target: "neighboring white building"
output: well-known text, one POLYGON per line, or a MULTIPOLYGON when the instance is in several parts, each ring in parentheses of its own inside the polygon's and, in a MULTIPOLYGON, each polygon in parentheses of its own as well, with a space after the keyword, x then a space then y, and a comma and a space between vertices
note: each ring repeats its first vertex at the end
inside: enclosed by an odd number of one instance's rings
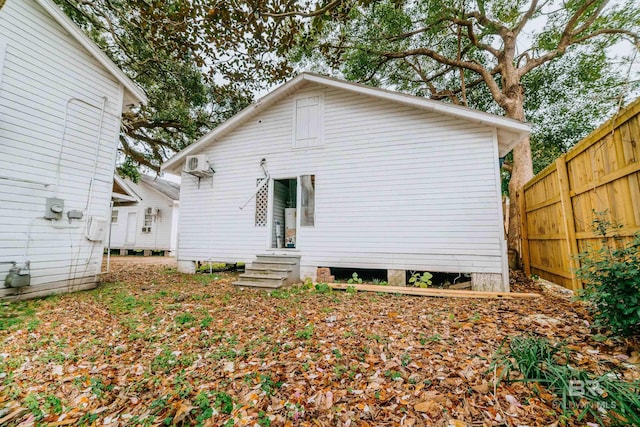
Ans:
MULTIPOLYGON (((162 170, 182 175, 178 260, 180 271, 194 271, 194 262, 211 260, 224 262, 249 261, 259 254, 300 256, 300 276, 315 279, 318 267, 388 269, 390 282, 404 281, 405 270, 472 274, 474 289, 509 289, 507 256, 502 217, 499 159, 530 134, 528 124, 479 111, 312 74, 304 73, 265 96, 165 163, 162 170), (276 221, 284 225, 287 205, 295 210, 295 222, 279 234, 287 238, 279 245, 275 236, 276 221)), ((261 265, 241 285, 275 274, 268 265, 279 260, 273 256, 261 258, 261 265)))
POLYGON ((24 298, 94 287, 99 273, 110 213, 110 199, 122 110, 128 106, 147 102, 144 93, 49 0, 8 0, 0 12, 0 284, 10 282, 12 286, 30 282, 29 286, 18 288, 0 288, 0 297, 24 298), (13 261, 21 272, 11 271, 13 261))
POLYGON ((166 255, 174 255, 177 243, 177 227, 179 207, 179 198, 180 186, 175 183, 142 174, 138 183, 115 175, 112 196, 113 206, 111 215, 110 244, 110 249, 119 249, 121 254, 126 255, 129 250, 144 250, 146 255, 153 251, 162 251, 166 255))

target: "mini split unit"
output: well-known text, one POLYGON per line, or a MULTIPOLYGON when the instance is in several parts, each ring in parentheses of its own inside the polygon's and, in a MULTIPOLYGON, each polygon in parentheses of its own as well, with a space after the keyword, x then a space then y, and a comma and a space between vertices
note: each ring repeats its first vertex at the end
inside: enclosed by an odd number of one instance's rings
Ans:
POLYGON ((187 156, 184 172, 185 172, 198 177, 209 177, 213 175, 213 170, 209 164, 207 160, 205 155, 194 155, 192 156, 187 156))

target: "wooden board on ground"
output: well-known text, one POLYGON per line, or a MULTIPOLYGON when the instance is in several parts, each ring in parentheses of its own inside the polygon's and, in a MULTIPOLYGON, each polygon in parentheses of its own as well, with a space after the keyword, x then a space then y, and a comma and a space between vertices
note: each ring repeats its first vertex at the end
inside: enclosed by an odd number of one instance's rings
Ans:
POLYGON ((531 298, 539 298, 541 294, 531 293, 490 292, 480 291, 458 290, 409 287, 395 286, 369 285, 357 284, 329 283, 328 285, 333 289, 338 290, 345 290, 349 287, 353 287, 358 291, 394 293, 406 295, 440 297, 465 298, 500 299, 531 298))
POLYGON ((472 285, 471 281, 466 281, 468 282, 465 282, 454 284, 449 285, 447 289, 462 290, 470 290, 472 289, 472 285))

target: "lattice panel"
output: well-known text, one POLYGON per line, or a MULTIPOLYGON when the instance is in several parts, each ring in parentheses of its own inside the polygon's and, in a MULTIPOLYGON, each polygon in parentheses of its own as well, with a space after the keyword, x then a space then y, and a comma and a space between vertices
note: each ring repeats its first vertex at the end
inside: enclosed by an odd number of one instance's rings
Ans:
MULTIPOLYGON (((255 225, 261 227, 265 227, 267 224, 268 202, 268 185, 265 185, 255 196, 256 205, 255 216, 255 225)), ((262 183, 263 179, 258 179, 257 184, 258 186, 262 183)))

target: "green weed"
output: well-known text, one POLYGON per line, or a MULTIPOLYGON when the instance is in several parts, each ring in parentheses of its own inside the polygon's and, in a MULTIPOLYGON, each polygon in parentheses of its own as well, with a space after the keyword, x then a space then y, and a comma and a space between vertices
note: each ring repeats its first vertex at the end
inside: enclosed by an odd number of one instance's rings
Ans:
POLYGON ((314 332, 314 326, 312 323, 308 323, 302 330, 298 331, 296 331, 295 336, 300 339, 305 339, 305 340, 309 339, 313 336, 314 332))
POLYGON ((601 425, 607 425, 611 422, 618 423, 625 419, 624 425, 640 425, 640 381, 625 381, 620 379, 612 372, 597 376, 587 371, 574 367, 578 365, 571 359, 568 348, 558 345, 552 345, 547 339, 531 336, 513 337, 507 346, 503 345, 495 355, 490 370, 502 372, 496 381, 534 383, 542 385, 558 397, 559 404, 567 417, 574 416, 579 421, 583 421, 589 415, 601 425), (513 375, 516 371, 520 375, 513 375))
POLYGON ((187 326, 194 322, 197 318, 192 314, 187 312, 178 315, 174 318, 176 323, 180 326, 187 326))
POLYGON ((357 273, 355 271, 352 275, 352 277, 346 282, 349 284, 362 284, 363 282, 364 281, 360 278, 359 278, 357 273))

